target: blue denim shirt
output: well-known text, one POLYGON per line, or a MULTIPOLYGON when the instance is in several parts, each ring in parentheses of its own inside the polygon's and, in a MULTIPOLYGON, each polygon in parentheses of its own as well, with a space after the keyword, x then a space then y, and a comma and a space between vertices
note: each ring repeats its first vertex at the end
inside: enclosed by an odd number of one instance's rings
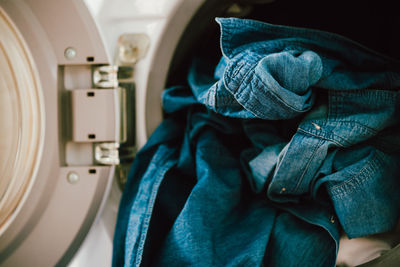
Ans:
POLYGON ((282 203, 289 202, 297 203, 301 196, 312 193, 315 197, 322 183, 331 197, 336 212, 340 218, 342 226, 350 238, 387 230, 393 227, 398 215, 397 193, 393 190, 385 198, 380 196, 389 192, 376 192, 376 206, 386 207, 386 212, 378 213, 368 206, 359 206, 366 200, 356 195, 365 192, 370 192, 371 187, 380 188, 383 179, 388 179, 392 185, 397 185, 396 173, 398 169, 397 158, 386 154, 366 143, 353 150, 353 146, 377 135, 381 130, 399 123, 400 95, 398 89, 400 85, 400 63, 377 53, 341 36, 314 30, 272 25, 255 21, 229 18, 231 19, 217 19, 221 26, 221 48, 224 56, 217 67, 214 77, 204 77, 200 64, 195 64, 189 76, 192 89, 198 100, 212 110, 225 116, 240 118, 259 118, 267 120, 287 119, 307 113, 291 140, 279 153, 268 146, 265 151, 258 156, 261 162, 275 162, 268 168, 264 167, 269 175, 264 175, 264 183, 257 181, 262 186, 269 177, 267 194, 269 199, 282 203), (338 152, 337 159, 345 150, 352 159, 351 153, 358 156, 361 150, 365 152, 349 167, 350 174, 343 170, 331 170, 324 179, 317 180, 322 165, 332 169, 333 160, 324 162, 338 152), (397 215, 388 220, 387 213, 397 215), (315 97, 320 99, 315 106, 315 97), (278 159, 271 161, 270 157, 278 159), (368 222, 367 229, 364 222, 368 222), (373 177, 373 183, 369 177, 373 177))
POLYGON ((397 88, 400 84, 399 63, 387 58, 342 37, 325 32, 272 25, 249 20, 231 19, 217 19, 221 26, 221 45, 223 56, 213 75, 207 75, 213 67, 196 60, 189 75, 190 90, 184 86, 169 88, 163 93, 163 104, 167 117, 135 159, 122 198, 115 232, 113 266, 334 266, 341 228, 350 238, 387 231, 393 228, 399 217, 400 195, 398 140, 394 136, 399 117, 399 98, 397 88))

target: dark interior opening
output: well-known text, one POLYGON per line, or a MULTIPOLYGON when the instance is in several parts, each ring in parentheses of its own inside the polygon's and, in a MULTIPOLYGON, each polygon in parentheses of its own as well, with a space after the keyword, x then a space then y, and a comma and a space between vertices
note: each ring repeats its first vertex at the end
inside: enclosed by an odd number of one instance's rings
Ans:
POLYGON ((283 0, 241 0, 237 1, 227 0, 210 0, 205 3, 196 14, 188 25, 178 45, 171 63, 166 87, 184 83, 186 79, 186 75, 193 55, 203 53, 208 56, 213 53, 220 53, 218 48, 219 38, 219 29, 214 17, 239 17, 259 20, 273 24, 310 28, 326 31, 342 35, 376 51, 400 60, 400 38, 397 33, 400 27, 397 11, 396 1, 361 1, 357 0, 349 1, 335 1, 305 0, 301 1, 283 0), (237 6, 242 10, 238 12, 237 6), (235 4, 237 8, 232 8, 235 4), (209 46, 214 43, 214 47, 209 46))

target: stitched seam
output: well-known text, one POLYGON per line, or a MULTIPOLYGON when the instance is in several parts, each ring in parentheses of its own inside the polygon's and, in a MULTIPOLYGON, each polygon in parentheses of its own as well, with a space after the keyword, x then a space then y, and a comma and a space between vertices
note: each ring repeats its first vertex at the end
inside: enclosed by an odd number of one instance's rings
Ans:
POLYGON ((215 98, 216 93, 214 92, 213 94, 212 90, 209 90, 206 97, 206 105, 211 108, 216 108, 209 104, 212 102, 212 98, 214 98, 214 106, 216 106, 217 105, 216 100, 216 96, 215 98))
MULTIPOLYGON (((344 97, 352 93, 351 92, 337 91, 330 91, 329 94, 329 104, 328 119, 332 121, 341 122, 348 122, 353 123, 363 128, 368 131, 372 134, 376 135, 378 132, 377 130, 361 123, 356 121, 350 120, 345 120, 338 118, 338 115, 344 114, 339 111, 343 110, 343 105, 345 100, 344 97)), ((364 91, 359 91, 366 94, 368 94, 364 91)), ((386 94, 390 95, 390 90, 386 94)))
MULTIPOLYGON (((258 108, 263 105, 259 98, 255 96, 254 91, 255 90, 250 90, 250 93, 252 97, 252 101, 256 101, 258 103, 251 103, 249 98, 242 104, 245 105, 252 110, 248 110, 256 116, 261 118, 265 116, 266 115, 262 113, 264 112, 259 111, 258 108)), ((265 92, 267 94, 269 99, 272 104, 271 106, 278 106, 282 109, 286 109, 284 110, 289 113, 293 113, 293 110, 286 106, 280 104, 282 103, 279 98, 274 97, 269 90, 265 92)), ((258 79, 255 79, 254 83, 258 83, 258 79)), ((254 84, 255 87, 259 86, 258 84, 254 84)), ((238 97, 242 96, 238 93, 238 97)), ((293 115, 289 116, 287 117, 293 117, 293 115)), ((249 85, 244 88, 248 88, 249 85)))
MULTIPOLYGON (((340 127, 341 125, 348 126, 349 124, 353 127, 357 126, 361 128, 362 129, 358 131, 360 137, 360 135, 365 133, 369 135, 369 136, 378 134, 378 131, 377 131, 362 124, 356 121, 354 121, 346 120, 346 121, 329 118, 325 121, 326 120, 314 120, 315 122, 323 127, 327 125, 329 122, 333 122, 338 124, 340 125, 334 125, 340 127)), ((327 139, 328 140, 335 141, 326 137, 321 136, 316 133, 321 131, 316 131, 313 127, 309 126, 306 126, 305 129, 300 126, 299 129, 312 135, 327 139), (309 129, 307 128, 311 128, 311 130, 309 129)), ((333 136, 341 141, 336 141, 337 142, 343 142, 348 144, 349 145, 355 143, 351 141, 340 135, 335 134, 332 130, 327 133, 325 130, 325 133, 333 136)), ((302 124, 303 126, 304 128, 304 124, 302 124)))
POLYGON ((307 164, 301 176, 298 181, 296 186, 294 190, 294 193, 297 193, 298 190, 302 181, 303 181, 305 175, 307 171, 308 170, 314 156, 318 150, 321 146, 323 142, 322 140, 319 140, 318 144, 315 147, 311 155, 308 160, 307 164))
POLYGON ((237 103, 237 101, 233 98, 230 96, 218 96, 218 101, 219 99, 218 107, 223 106, 232 105, 230 104, 237 103))
MULTIPOLYGON (((329 188, 330 191, 335 190, 335 191, 345 186, 351 182, 355 180, 357 180, 361 183, 362 182, 369 178, 366 174, 363 179, 358 180, 358 178, 363 175, 368 169, 372 170, 376 169, 377 165, 377 160, 379 160, 377 154, 374 154, 371 160, 365 163, 365 164, 361 170, 351 178, 344 181, 340 184, 329 188)), ((333 193, 334 196, 338 195, 342 195, 348 193, 341 192, 333 193)))
MULTIPOLYGON (((343 142, 348 144, 346 145, 350 145, 354 143, 343 137, 334 133, 335 132, 331 131, 328 133, 327 134, 331 135, 336 138, 340 140, 341 141, 336 141, 327 137, 322 136, 315 133, 317 131, 311 130, 307 130, 303 128, 299 127, 298 129, 315 136, 329 140, 336 142, 343 142)), ((363 126, 365 125, 359 124, 356 122, 353 123, 358 125, 356 126, 359 126, 364 130, 370 135, 375 135, 379 132, 372 132, 368 130, 371 130, 364 127, 363 126)), ((333 121, 336 122, 351 122, 349 121, 333 121)), ((326 125, 325 123, 324 125, 326 125)), ((326 134, 326 131, 325 132, 326 134)))
POLYGON ((142 233, 139 242, 138 250, 138 254, 136 258, 136 266, 140 266, 141 260, 142 260, 144 245, 145 243, 150 222, 152 213, 153 213, 154 204, 158 191, 160 185, 163 179, 162 179, 166 172, 171 166, 170 167, 169 164, 164 168, 163 167, 157 176, 156 181, 155 183, 154 183, 150 198, 149 197, 148 205, 152 205, 148 209, 145 215, 143 225, 142 223, 141 231, 142 233))
MULTIPOLYGON (((249 69, 245 74, 244 72, 243 76, 238 83, 238 86, 235 87, 235 89, 231 90, 231 87, 227 86, 226 79, 227 77, 228 79, 227 72, 225 72, 225 76, 223 80, 224 82, 225 87, 229 89, 228 91, 232 93, 233 95, 237 94, 240 95, 241 93, 246 87, 240 89, 241 85, 245 79, 249 76, 251 71, 256 67, 258 63, 261 58, 257 57, 254 57, 255 61, 253 65, 246 62, 246 64, 241 65, 241 70, 244 66, 248 66, 249 68, 249 69)), ((228 69, 232 67, 233 63, 230 62, 230 66, 229 66, 225 69, 228 69)), ((245 55, 241 55, 240 61, 243 61, 243 59, 245 55)))
MULTIPOLYGON (((254 86, 259 86, 259 83, 266 87, 265 83, 260 80, 260 79, 253 71, 257 64, 255 64, 246 74, 240 82, 239 84, 234 91, 236 91, 234 95, 236 99, 241 97, 242 93, 249 85, 245 86, 240 86, 243 82, 244 80, 250 78, 247 76, 250 76, 251 71, 254 75, 251 77, 255 78, 253 82, 257 84, 254 86)), ((292 112, 293 110, 296 112, 303 113, 308 110, 306 110, 302 111, 290 106, 279 97, 272 92, 270 91, 265 91, 265 93, 271 96, 271 100, 275 102, 275 103, 282 104, 284 105, 279 105, 282 107, 280 108, 284 108, 287 110, 292 112)), ((247 98, 243 103, 243 104, 239 103, 243 106, 246 105, 251 108, 255 107, 255 105, 251 104, 249 104, 250 98, 247 98)), ((254 100, 257 100, 259 104, 260 103, 261 103, 254 93, 254 90, 250 90, 250 94, 253 96, 254 100)), ((229 88, 228 85, 227 88, 229 88)))
POLYGON ((234 67, 234 71, 231 73, 230 77, 233 78, 246 66, 250 66, 250 64, 242 59, 248 54, 245 52, 244 51, 240 58, 238 58, 236 62, 234 61, 232 61, 232 67, 234 67))
POLYGON ((367 96, 374 99, 384 100, 389 101, 387 100, 395 101, 398 95, 398 91, 389 90, 385 89, 373 88, 370 88, 366 89, 362 89, 348 90, 350 91, 344 90, 336 90, 331 92, 332 95, 343 99, 345 97, 352 94, 357 94, 357 96, 367 96))
MULTIPOLYGON (((256 66, 252 66, 244 75, 238 84, 239 85, 235 88, 236 89, 231 91, 234 96, 236 100, 242 96, 242 92, 248 87, 248 85, 244 86, 241 86, 243 83, 245 79, 247 79, 250 74, 255 67, 256 66)), ((246 100, 245 102, 246 104, 248 100, 246 100)), ((227 88, 229 88, 228 86, 227 88)))
MULTIPOLYGON (((275 175, 280 168, 283 163, 285 158, 286 158, 287 153, 291 146, 291 143, 287 149, 286 149, 284 154, 280 162, 279 161, 274 172, 273 176, 275 176, 275 175)), ((278 157, 279 159, 279 156, 278 157)))
MULTIPOLYGON (((157 194, 160 185, 166 172, 175 164, 171 162, 167 162, 167 164, 163 168, 159 169, 158 173, 152 186, 152 189, 150 197, 147 202, 147 206, 143 221, 138 232, 140 233, 140 238, 138 242, 137 252, 130 262, 135 262, 135 266, 140 266, 142 258, 143 251, 148 229, 150 223, 152 212, 153 212, 154 204, 157 194)), ((164 158, 168 158, 173 152, 173 150, 165 152, 164 158)))
MULTIPOLYGON (((346 145, 340 143, 339 141, 326 137, 317 135, 313 133, 308 131, 301 128, 298 128, 298 131, 303 132, 303 133, 311 135, 315 137, 329 141, 330 141, 341 147, 346 147, 346 145)), ((347 145, 350 145, 350 143, 346 140, 342 138, 339 136, 337 136, 333 133, 331 133, 331 134, 340 139, 343 139, 344 142, 348 143, 347 145)))
MULTIPOLYGON (((249 64, 246 60, 244 64, 240 65, 240 70, 245 66, 250 66, 249 70, 245 73, 240 81, 239 81, 237 86, 232 90, 230 86, 227 85, 226 81, 227 75, 225 71, 224 83, 225 87, 229 89, 230 92, 237 92, 233 95, 240 97, 242 93, 248 86, 241 86, 246 78, 247 79, 250 74, 254 74, 252 76, 259 87, 259 83, 260 84, 265 87, 268 87, 262 80, 254 71, 261 59, 265 57, 261 55, 252 55, 246 52, 242 52, 239 59, 236 61, 243 62, 243 58, 246 56, 251 57, 252 61, 254 58, 254 64, 249 64)), ((288 103, 273 91, 268 90, 269 91, 264 91, 274 98, 278 100, 278 102, 282 104, 288 108, 297 112, 304 112, 304 111, 294 107, 288 103)), ((226 69, 228 69, 232 67, 234 63, 231 61, 226 69)), ((257 51, 262 49, 262 47, 260 46, 261 49, 257 49, 257 48, 251 51, 253 52, 257 51)), ((237 74, 239 70, 235 70, 234 73, 237 74)), ((251 93, 253 96, 255 95, 252 90, 251 93)), ((245 103, 249 101, 248 97, 245 103)), ((233 78, 234 75, 230 76, 233 78)), ((253 97, 256 98, 258 97, 253 97)))
MULTIPOLYGON (((280 96, 275 93, 275 92, 268 90, 269 93, 276 98, 283 104, 291 109, 292 109, 297 112, 303 112, 305 111, 296 108, 291 105, 283 100, 280 96)), ((263 85, 263 86, 267 87, 267 86, 258 75, 255 72, 253 73, 257 81, 263 85)), ((258 64, 260 62, 257 62, 257 66, 258 64)), ((295 92, 294 94, 296 94, 295 92)))
POLYGON ((350 120, 341 120, 339 119, 336 121, 340 122, 349 123, 353 123, 359 126, 360 126, 366 130, 371 134, 375 134, 374 135, 378 133, 378 131, 368 126, 356 121, 350 120))

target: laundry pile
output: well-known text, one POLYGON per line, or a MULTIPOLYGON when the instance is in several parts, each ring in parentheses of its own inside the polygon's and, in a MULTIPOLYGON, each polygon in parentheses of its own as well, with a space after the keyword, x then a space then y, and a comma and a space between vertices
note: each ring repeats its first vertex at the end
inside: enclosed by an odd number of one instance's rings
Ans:
POLYGON ((335 266, 339 240, 342 230, 350 239, 393 230, 399 218, 400 208, 400 130, 400 63, 341 36, 316 30, 274 25, 251 20, 231 18, 217 18, 221 31, 222 58, 216 66, 201 58, 195 58, 189 72, 187 84, 166 89, 163 94, 163 107, 166 114, 165 119, 136 157, 122 198, 115 233, 113 262, 115 266, 335 266))

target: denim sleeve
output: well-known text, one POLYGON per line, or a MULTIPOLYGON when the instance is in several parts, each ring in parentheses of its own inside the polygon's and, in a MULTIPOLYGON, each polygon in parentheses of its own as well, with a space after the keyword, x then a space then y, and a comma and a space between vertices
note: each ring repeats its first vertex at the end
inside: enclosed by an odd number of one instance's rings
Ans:
POLYGON ((303 115, 314 106, 316 92, 323 90, 350 91, 379 88, 383 90, 394 90, 400 86, 400 71, 398 62, 385 57, 354 42, 343 37, 333 34, 314 30, 293 28, 268 24, 254 21, 229 18, 225 19, 220 18, 216 20, 221 26, 221 49, 223 57, 215 72, 215 76, 205 77, 201 68, 195 66, 190 70, 189 82, 198 101, 208 108, 225 116, 240 118, 260 118, 270 120, 287 119, 303 115))

